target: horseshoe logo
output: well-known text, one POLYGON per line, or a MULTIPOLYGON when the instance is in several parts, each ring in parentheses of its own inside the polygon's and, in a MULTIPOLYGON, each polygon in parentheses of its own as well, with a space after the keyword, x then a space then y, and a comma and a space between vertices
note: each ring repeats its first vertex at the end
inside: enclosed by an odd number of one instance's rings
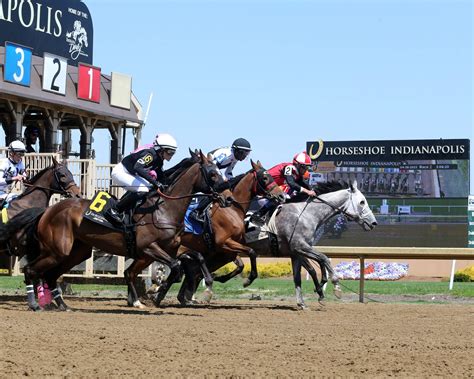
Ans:
POLYGON ((320 139, 318 142, 318 148, 316 153, 313 153, 314 144, 311 145, 309 151, 309 155, 311 159, 312 160, 316 160, 321 155, 323 150, 324 144, 323 140, 320 139))

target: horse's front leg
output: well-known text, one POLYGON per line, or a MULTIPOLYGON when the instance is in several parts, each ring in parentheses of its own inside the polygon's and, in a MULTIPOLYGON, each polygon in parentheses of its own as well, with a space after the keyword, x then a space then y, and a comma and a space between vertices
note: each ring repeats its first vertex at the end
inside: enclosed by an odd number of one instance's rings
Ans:
POLYGON ((244 254, 248 256, 250 260, 251 267, 249 277, 244 281, 243 286, 248 287, 258 276, 257 265, 256 260, 257 256, 255 251, 251 248, 240 243, 232 239, 228 239, 225 243, 219 250, 225 253, 230 254, 234 254, 234 256, 244 254))
POLYGON ((342 291, 339 284, 339 280, 335 274, 330 261, 328 257, 324 254, 314 250, 313 247, 307 244, 291 249, 305 257, 315 261, 319 263, 323 271, 323 267, 327 272, 330 279, 334 286, 334 294, 338 299, 341 298, 342 291))
POLYGON ((206 289, 204 292, 203 299, 205 303, 210 303, 213 295, 212 284, 213 286, 213 279, 211 274, 207 266, 204 258, 200 252, 190 250, 179 257, 184 257, 188 256, 197 261, 201 270, 201 272, 204 278, 206 289))
POLYGON ((301 263, 311 277, 313 281, 315 288, 315 292, 317 292, 319 296, 319 301, 323 300, 324 298, 323 285, 319 283, 316 271, 308 259, 300 255, 299 259, 301 259, 301 263))
POLYGON ((34 289, 34 284, 38 282, 43 272, 45 267, 50 267, 56 265, 56 260, 52 257, 45 257, 40 256, 30 263, 27 264, 24 268, 24 274, 27 296, 27 300, 29 309, 35 311, 41 311, 42 309, 36 300, 36 297, 34 289))
POLYGON ((153 259, 147 256, 141 256, 133 261, 131 265, 127 269, 124 273, 124 277, 127 284, 127 288, 128 292, 127 297, 127 302, 128 306, 133 307, 140 309, 144 309, 146 307, 140 301, 135 287, 135 283, 138 276, 141 272, 153 262, 153 259))
POLYGON ((296 297, 297 306, 301 309, 305 310, 307 307, 304 301, 302 293, 301 284, 301 272, 302 262, 300 258, 295 256, 291 256, 292 269, 293 273, 293 278, 295 287, 296 297))
POLYGON ((234 270, 229 273, 219 276, 215 276, 213 277, 214 281, 221 282, 219 283, 224 283, 243 272, 244 266, 242 259, 238 256, 236 256, 236 257, 233 261, 233 262, 236 266, 234 270))
POLYGON ((77 265, 86 260, 92 256, 92 247, 91 247, 76 240, 73 244, 70 254, 65 259, 65 260, 55 267, 45 272, 44 277, 48 284, 49 288, 51 288, 51 294, 59 310, 64 311, 69 311, 70 309, 64 301, 61 290, 57 283, 58 278, 67 272, 77 265))

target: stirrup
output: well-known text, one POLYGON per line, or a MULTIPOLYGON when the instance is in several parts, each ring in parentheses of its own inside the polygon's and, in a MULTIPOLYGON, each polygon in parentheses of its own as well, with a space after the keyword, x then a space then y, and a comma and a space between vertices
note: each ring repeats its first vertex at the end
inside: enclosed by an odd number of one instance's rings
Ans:
POLYGON ((116 226, 118 225, 122 225, 124 221, 124 214, 119 212, 113 208, 111 208, 104 213, 106 219, 116 226))

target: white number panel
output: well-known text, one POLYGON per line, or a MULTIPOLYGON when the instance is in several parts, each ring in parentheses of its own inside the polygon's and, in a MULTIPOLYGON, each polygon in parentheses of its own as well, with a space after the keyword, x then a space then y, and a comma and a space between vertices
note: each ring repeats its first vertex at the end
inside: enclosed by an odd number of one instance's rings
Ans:
POLYGON ((43 79, 42 88, 43 90, 63 95, 67 94, 66 93, 66 89, 67 59, 63 57, 58 56, 46 53, 44 55, 44 60, 43 79))

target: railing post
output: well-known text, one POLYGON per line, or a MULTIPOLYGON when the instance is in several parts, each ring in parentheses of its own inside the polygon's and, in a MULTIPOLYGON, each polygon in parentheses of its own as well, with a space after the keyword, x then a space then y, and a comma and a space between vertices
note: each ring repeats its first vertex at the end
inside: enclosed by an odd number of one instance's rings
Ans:
POLYGON ((360 259, 360 280, 359 297, 359 301, 360 303, 364 303, 364 296, 365 276, 365 258, 361 256, 360 259))

